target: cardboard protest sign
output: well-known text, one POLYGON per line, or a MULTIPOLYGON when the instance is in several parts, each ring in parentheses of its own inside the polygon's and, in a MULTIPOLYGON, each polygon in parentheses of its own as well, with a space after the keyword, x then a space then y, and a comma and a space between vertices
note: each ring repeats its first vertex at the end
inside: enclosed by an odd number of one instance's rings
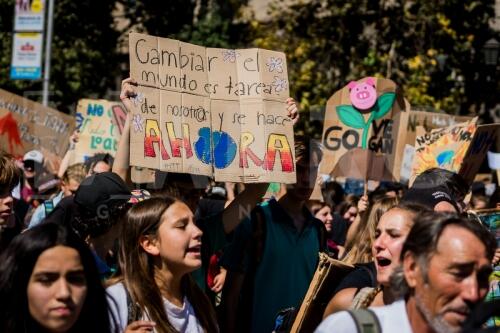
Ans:
POLYGON ((433 130, 431 129, 446 127, 471 120, 474 117, 460 116, 452 115, 444 113, 430 112, 411 110, 408 116, 407 128, 406 135, 406 144, 414 146, 415 144, 415 140, 417 135, 416 130, 417 126, 423 126, 426 132, 433 130))
POLYGON ((164 171, 213 176, 218 181, 253 182, 274 182, 291 183, 296 181, 295 175, 293 130, 291 121, 286 115, 285 101, 289 94, 286 60, 284 53, 260 49, 242 49, 236 50, 207 48, 170 39, 132 33, 129 38, 131 75, 138 83, 138 93, 132 113, 130 164, 164 171))
POLYGON ((416 139, 416 150, 413 165, 411 184, 416 176, 425 170, 436 167, 446 169, 460 174, 471 184, 489 148, 499 134, 500 124, 490 124, 477 126, 477 117, 469 121, 451 126, 446 128, 435 129, 422 135, 418 135, 416 139))
POLYGON ((401 163, 404 146, 403 134, 406 128, 409 105, 391 80, 368 77, 356 82, 351 82, 332 96, 327 102, 323 134, 324 157, 320 169, 320 173, 366 180, 399 180, 401 163))
POLYGON ((479 125, 477 128, 471 143, 465 157, 459 172, 471 185, 474 180, 475 176, 479 170, 482 163, 491 145, 495 143, 500 134, 500 124, 487 124, 483 125, 479 125))
POLYGON ((17 157, 21 156, 28 151, 35 149, 40 150, 43 154, 48 168, 52 171, 57 171, 61 158, 65 154, 68 144, 69 137, 74 129, 74 121, 73 117, 24 98, 0 89, 0 148, 17 157))
MULTIPOLYGON (((447 127, 435 129, 429 132, 422 133, 418 133, 415 144, 415 154, 413 164, 412 176, 409 183, 412 184, 415 177, 424 171, 431 168, 443 168, 458 173, 477 127, 476 125, 477 117, 472 120, 447 127)), ((420 128, 419 132, 425 131, 420 128)))
POLYGON ((118 144, 126 117, 126 110, 120 102, 115 102, 104 100, 83 99, 78 101, 76 117, 77 129, 80 131, 78 143, 76 144, 72 162, 75 163, 83 162, 88 158, 98 153, 107 153, 114 156, 117 150, 118 144))
POLYGON ((302 302, 291 329, 290 333, 309 332, 313 332, 322 321, 323 314, 327 305, 333 296, 335 289, 346 275, 354 269, 352 265, 330 258, 326 253, 319 252, 319 262, 307 292, 302 302))

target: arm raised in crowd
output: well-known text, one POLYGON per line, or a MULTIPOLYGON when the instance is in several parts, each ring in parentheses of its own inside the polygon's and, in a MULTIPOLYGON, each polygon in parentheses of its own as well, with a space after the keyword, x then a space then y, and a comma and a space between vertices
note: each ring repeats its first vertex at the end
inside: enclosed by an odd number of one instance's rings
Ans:
POLYGON ((75 146, 78 141, 79 137, 79 131, 75 130, 71 136, 70 136, 68 149, 65 154, 63 158, 59 167, 57 175, 60 180, 63 176, 69 166, 70 162, 73 157, 75 146))
POLYGON ((129 182, 130 174, 130 116, 133 105, 131 100, 136 94, 135 90, 136 82, 132 78, 128 78, 122 81, 122 87, 120 95, 121 100, 128 112, 122 134, 119 142, 113 165, 112 171, 120 176, 125 182, 129 182))
POLYGON ((345 244, 351 244, 357 232, 361 232, 363 230, 358 230, 360 224, 362 219, 368 212, 369 204, 368 196, 367 195, 363 195, 358 202, 357 207, 358 209, 356 217, 354 221, 349 227, 347 231, 346 239, 345 244))
MULTIPOLYGON (((261 201, 267 190, 269 183, 258 183, 256 184, 245 184, 245 189, 238 195, 231 202, 224 210, 222 219, 225 233, 228 234, 234 230, 243 219, 250 217, 250 213, 255 206, 261 201)), ((287 106, 287 114, 290 119, 292 119, 292 124, 294 125, 298 122, 299 118, 298 108, 294 99, 289 97, 286 102, 287 106)))

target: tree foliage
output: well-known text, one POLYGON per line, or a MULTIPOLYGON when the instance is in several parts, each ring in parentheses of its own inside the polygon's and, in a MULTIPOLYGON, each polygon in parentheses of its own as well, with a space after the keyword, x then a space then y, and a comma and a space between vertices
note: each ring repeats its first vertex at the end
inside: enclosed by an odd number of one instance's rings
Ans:
POLYGON ((269 22, 251 21, 254 44, 259 47, 282 50, 287 54, 291 89, 300 102, 304 110, 309 113, 304 130, 317 136, 322 134, 316 130, 314 119, 318 119, 329 96, 349 82, 367 76, 373 76, 390 78, 403 87, 405 96, 413 106, 424 106, 453 113, 467 113, 471 105, 477 102, 476 94, 478 70, 482 68, 483 56, 480 51, 485 42, 493 35, 488 23, 493 16, 493 1, 452 0, 448 1, 368 0, 341 1, 335 0, 312 0, 298 2, 286 8, 275 3, 269 22))
MULTIPOLYGON (((86 97, 104 98, 111 91, 115 90, 116 82, 115 78, 119 71, 119 63, 117 59, 117 40, 120 34, 114 28, 112 12, 115 7, 115 1, 109 0, 92 1, 88 0, 75 1, 69 0, 55 0, 54 15, 50 91, 50 100, 60 111, 71 112, 79 98, 86 97)), ((2 50, 0 57, 0 86, 5 89, 30 98, 41 101, 42 81, 11 81, 9 76, 12 47, 12 35, 14 4, 14 0, 0 0, 0 38, 2 50)))
MULTIPOLYGON (((484 74, 492 69, 485 67, 481 50, 485 42, 494 35, 487 24, 493 16, 493 0, 354 0, 350 1, 326 0, 291 1, 289 7, 276 0, 271 7, 269 20, 262 22, 241 14, 248 13, 248 0, 121 0, 81 1, 57 0, 55 11, 51 90, 51 99, 59 110, 69 112, 81 97, 117 98, 110 94, 128 72, 128 55, 118 52, 120 42, 129 30, 137 31, 212 47, 259 47, 284 51, 287 55, 291 91, 300 103, 306 120, 304 130, 317 136, 321 134, 315 119, 319 121, 328 97, 348 82, 366 76, 388 77, 404 88, 405 95, 414 106, 422 106, 454 113, 466 113, 481 101, 492 98, 492 92, 498 91, 496 76, 484 74), (112 14, 118 3, 125 9, 122 18, 127 24, 116 31, 112 14)), ((31 91, 42 91, 41 81, 10 81, 9 75, 12 41, 12 21, 14 0, 0 0, 0 87, 21 94, 31 91)))

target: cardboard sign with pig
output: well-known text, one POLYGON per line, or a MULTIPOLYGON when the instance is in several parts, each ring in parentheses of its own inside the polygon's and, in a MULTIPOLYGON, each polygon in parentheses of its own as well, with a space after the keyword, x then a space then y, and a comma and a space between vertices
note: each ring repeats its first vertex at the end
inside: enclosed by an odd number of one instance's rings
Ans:
POLYGON ((400 177, 401 158, 404 147, 404 134, 410 105, 403 97, 393 81, 380 78, 368 77, 357 81, 352 81, 343 88, 335 93, 327 102, 322 140, 324 148, 324 156, 320 168, 320 173, 366 180, 389 180, 398 181, 400 177))
POLYGON ((296 179, 295 172, 293 130, 292 123, 286 114, 286 100, 289 94, 286 60, 284 53, 260 49, 229 49, 207 48, 175 40, 134 33, 130 33, 130 74, 138 83, 138 94, 134 102, 135 106, 131 113, 131 165, 165 171, 213 176, 216 181, 294 183, 296 179))

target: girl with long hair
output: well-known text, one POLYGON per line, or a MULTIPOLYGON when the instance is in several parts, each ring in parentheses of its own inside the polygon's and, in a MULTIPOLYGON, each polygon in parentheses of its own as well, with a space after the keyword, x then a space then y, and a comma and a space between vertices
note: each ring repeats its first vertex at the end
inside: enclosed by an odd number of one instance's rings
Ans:
POLYGON ((375 240, 376 228, 381 216, 390 209, 397 205, 399 200, 396 198, 388 197, 375 201, 371 207, 369 207, 368 211, 361 219, 360 223, 356 228, 353 239, 346 242, 346 253, 342 260, 347 263, 352 264, 368 263, 373 261, 372 245, 375 240))
POLYGON ((94 258, 84 241, 65 227, 47 222, 28 230, 15 238, 0 258, 0 332, 18 333, 25 332, 50 332, 59 333, 110 332, 110 315, 104 289, 100 281, 94 258))
POLYGON ((119 330, 127 332, 154 331, 159 333, 182 332, 218 332, 215 313, 208 299, 189 274, 201 266, 201 241, 202 233, 194 223, 193 214, 186 204, 171 197, 149 199, 138 203, 127 212, 120 235, 119 263, 121 274, 107 290, 113 301, 109 304, 113 307, 119 323, 119 330))
POLYGON ((337 292, 330 301, 324 313, 324 318, 335 312, 343 310, 361 308, 366 308, 370 306, 383 306, 391 303, 396 299, 391 290, 389 278, 391 274, 400 263, 400 254, 405 240, 415 222, 415 217, 420 214, 429 210, 423 206, 407 203, 401 203, 385 212, 380 218, 376 226, 375 235, 371 248, 376 270, 376 286, 372 287, 368 286, 355 288, 346 288, 337 292))

